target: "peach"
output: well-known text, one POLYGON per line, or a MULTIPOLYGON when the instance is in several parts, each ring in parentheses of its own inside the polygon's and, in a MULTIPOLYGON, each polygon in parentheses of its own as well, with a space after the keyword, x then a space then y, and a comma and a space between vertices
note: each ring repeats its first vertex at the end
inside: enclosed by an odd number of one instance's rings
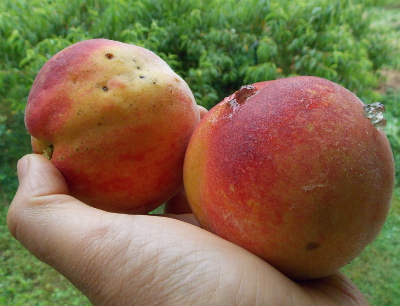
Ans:
POLYGON ((34 153, 45 154, 60 171, 68 184, 70 194, 90 205, 108 211, 130 213, 146 213, 165 202, 182 188, 182 176, 184 155, 191 135, 199 120, 199 111, 191 91, 185 81, 172 70, 165 61, 149 50, 133 45, 105 39, 91 39, 71 45, 53 56, 40 70, 34 82, 29 95, 26 109, 25 120, 27 129, 32 136, 32 145, 34 153))
POLYGON ((184 184, 189 203, 196 217, 203 228, 250 251, 293 279, 312 279, 330 275, 355 258, 379 233, 387 217, 394 185, 394 162, 389 142, 383 131, 384 120, 381 116, 382 106, 378 104, 373 110, 347 89, 333 82, 321 78, 302 76, 282 79, 245 86, 212 108, 196 128, 189 143, 184 164, 184 184))

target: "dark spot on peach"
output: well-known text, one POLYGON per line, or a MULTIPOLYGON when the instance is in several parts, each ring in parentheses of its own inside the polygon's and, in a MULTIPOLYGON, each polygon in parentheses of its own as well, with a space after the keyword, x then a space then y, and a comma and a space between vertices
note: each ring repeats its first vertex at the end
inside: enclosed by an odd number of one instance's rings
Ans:
POLYGON ((111 59, 115 56, 113 54, 109 53, 107 53, 106 56, 108 59, 111 59))
POLYGON ((143 75, 140 76, 141 80, 142 79, 146 77, 143 75))
POLYGON ((108 87, 106 86, 105 85, 102 89, 102 90, 107 92, 108 91, 108 87))
POLYGON ((140 70, 142 68, 139 66, 137 66, 137 69, 140 70))
POLYGON ((306 250, 311 250, 309 251, 313 250, 318 249, 316 248, 320 247, 320 244, 316 242, 311 242, 306 245, 306 250))

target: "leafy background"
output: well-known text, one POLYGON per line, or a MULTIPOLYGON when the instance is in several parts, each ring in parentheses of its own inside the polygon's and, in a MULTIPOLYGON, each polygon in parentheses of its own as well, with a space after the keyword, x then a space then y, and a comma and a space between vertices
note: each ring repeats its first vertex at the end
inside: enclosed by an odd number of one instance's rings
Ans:
MULTIPOLYGON (((2 0, 0 6, 0 200, 0 247, 0 305, 87 305, 87 300, 78 291, 53 270, 35 259, 10 237, 5 224, 6 210, 17 188, 16 161, 30 150, 29 136, 24 128, 23 113, 30 87, 38 71, 51 56, 73 43, 86 39, 102 37, 139 45, 152 50, 168 62, 171 67, 187 81, 200 105, 210 108, 244 84, 296 75, 313 75, 327 78, 344 86, 354 92, 366 103, 380 101, 385 104, 388 123, 385 130, 391 143, 396 163, 396 187, 399 188, 400 154, 400 22, 400 4, 395 0, 250 0, 243 1, 227 0, 58 0, 2 0)), ((400 192, 396 189, 393 208, 382 234, 361 256, 344 270, 353 278, 374 305, 400 305, 400 260, 400 223, 399 200, 400 192)))

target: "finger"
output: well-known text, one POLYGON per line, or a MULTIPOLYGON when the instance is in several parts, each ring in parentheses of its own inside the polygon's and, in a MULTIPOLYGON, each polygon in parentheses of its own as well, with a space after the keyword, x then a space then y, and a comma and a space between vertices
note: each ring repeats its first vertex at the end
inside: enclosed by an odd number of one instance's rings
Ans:
POLYGON ((23 157, 17 164, 19 187, 9 209, 7 217, 7 223, 11 234, 23 243, 29 243, 29 240, 25 239, 26 226, 25 213, 32 206, 38 209, 42 206, 53 201, 53 194, 59 195, 57 199, 60 203, 68 202, 72 199, 68 197, 68 188, 60 172, 54 167, 50 163, 47 159, 40 155, 32 154, 23 157), (39 202, 35 199, 42 199, 39 202))
MULTIPOLYGON (((47 244, 52 244, 57 247, 61 248, 64 239, 55 235, 63 223, 67 221, 66 217, 70 211, 77 215, 81 212, 90 211, 91 214, 102 214, 102 212, 90 207, 68 195, 68 187, 61 173, 43 156, 36 154, 32 154, 24 157, 18 162, 17 168, 20 185, 8 211, 7 222, 11 234, 18 240, 36 256, 43 260, 47 260, 48 254, 52 252, 51 248, 48 248, 47 244)), ((70 222, 76 218, 72 217, 68 222, 70 222)))
POLYGON ((18 173, 20 185, 9 209, 7 217, 7 223, 11 234, 35 256, 46 263, 52 266, 85 293, 90 292, 90 288, 87 288, 87 284, 92 284, 91 279, 93 275, 90 263, 93 259, 88 248, 93 250, 95 241, 101 241, 102 238, 107 239, 107 235, 102 236, 107 230, 107 222, 101 222, 105 212, 90 207, 68 195, 68 188, 60 172, 43 156, 34 154, 23 157, 18 164, 18 173))
POLYGON ((206 108, 200 105, 198 105, 199 110, 200 114, 200 118, 203 118, 204 116, 208 111, 206 108))
POLYGON ((299 282, 299 286, 315 300, 319 300, 321 305, 343 305, 366 306, 370 305, 365 297, 350 279, 341 272, 338 272, 325 278, 299 282))
POLYGON ((162 216, 178 220, 182 221, 189 224, 194 225, 198 227, 201 227, 199 223, 195 217, 192 213, 186 214, 173 214, 169 213, 167 214, 163 214, 162 216))
POLYGON ((23 157, 18 163, 17 168, 19 175, 18 179, 19 179, 20 184, 23 184, 25 188, 23 190, 35 197, 38 196, 43 196, 54 193, 61 194, 68 194, 68 188, 66 184, 64 179, 59 171, 54 167, 45 167, 49 162, 44 156, 36 154, 31 154, 23 157), (38 163, 46 165, 43 166, 38 174, 39 175, 38 179, 26 181, 26 176, 28 171, 30 171, 30 167, 35 167, 38 163))

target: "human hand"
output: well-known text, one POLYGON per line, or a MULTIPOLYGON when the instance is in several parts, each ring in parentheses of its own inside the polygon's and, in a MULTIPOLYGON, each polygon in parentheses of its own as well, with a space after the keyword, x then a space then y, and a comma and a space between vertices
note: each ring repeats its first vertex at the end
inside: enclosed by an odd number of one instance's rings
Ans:
POLYGON ((45 158, 39 155, 27 155, 18 162, 20 186, 8 213, 8 225, 11 232, 31 253, 60 272, 85 294, 94 305, 286 305, 369 305, 362 294, 344 275, 339 273, 323 279, 297 283, 287 278, 265 262, 247 251, 198 227, 194 217, 189 214, 161 216, 115 214, 92 208, 68 195, 68 188, 60 172, 45 158))
POLYGON ((115 214, 93 208, 68 195, 68 188, 60 172, 43 156, 31 154, 24 157, 18 162, 18 170, 20 186, 9 210, 7 220, 10 231, 32 254, 58 271, 87 296, 93 305, 172 305, 176 306, 183 305, 297 305, 369 305, 362 294, 348 278, 339 273, 323 279, 296 283, 253 254, 200 228, 193 215, 184 213, 190 211, 182 194, 170 201, 167 210, 168 214, 163 216, 115 214))

